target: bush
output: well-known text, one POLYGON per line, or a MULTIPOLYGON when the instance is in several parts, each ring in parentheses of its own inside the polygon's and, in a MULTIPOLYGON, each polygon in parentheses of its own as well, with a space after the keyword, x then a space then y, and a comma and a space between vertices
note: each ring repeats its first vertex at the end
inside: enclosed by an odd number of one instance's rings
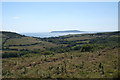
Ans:
POLYGON ((77 46, 74 46, 70 49, 75 50, 80 50, 81 46, 79 45, 75 45, 77 46))
POLYGON ((54 53, 51 51, 45 51, 41 53, 44 55, 49 55, 54 53))
POLYGON ((93 51, 94 46, 91 44, 86 44, 82 46, 80 50, 82 52, 88 52, 93 51))
POLYGON ((2 56, 2 58, 6 58, 13 57, 19 57, 25 54, 21 53, 3 53, 2 56))

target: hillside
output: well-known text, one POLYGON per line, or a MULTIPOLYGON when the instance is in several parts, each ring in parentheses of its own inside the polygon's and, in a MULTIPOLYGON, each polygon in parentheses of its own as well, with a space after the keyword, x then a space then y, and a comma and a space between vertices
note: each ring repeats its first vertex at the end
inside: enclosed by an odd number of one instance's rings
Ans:
POLYGON ((118 78, 119 71, 118 70, 119 67, 118 62, 118 50, 120 50, 119 42, 119 32, 108 32, 104 33, 86 34, 79 34, 69 35, 57 37, 44 38, 30 37, 25 36, 15 33, 11 33, 13 32, 8 33, 4 32, 2 37, 0 37, 4 39, 2 43, 3 44, 2 49, 3 49, 2 53, 3 55, 2 64, 3 70, 2 72, 3 78, 118 78))
POLYGON ((44 56, 44 55, 41 56, 37 54, 35 55, 31 55, 33 54, 28 55, 18 58, 3 59, 3 67, 4 65, 3 72, 3 76, 6 77, 14 77, 18 78, 22 77, 24 78, 29 77, 34 78, 74 78, 72 77, 79 78, 102 78, 107 77, 111 78, 113 77, 117 77, 117 72, 118 68, 117 63, 118 62, 117 49, 118 49, 120 49, 120 48, 116 48, 116 49, 110 50, 104 50, 99 52, 89 53, 90 52, 80 53, 79 51, 75 51, 68 53, 59 54, 53 55, 48 55, 44 56))
POLYGON ((53 43, 52 43, 44 41, 42 41, 39 39, 31 37, 29 37, 15 33, 11 32, 2 32, 2 36, 0 38, 2 38, 2 48, 3 52, 2 50, 3 56, 2 55, 3 59, 5 57, 9 57, 23 55, 29 53, 38 53, 45 50, 46 48, 50 47, 54 47, 61 46, 53 43))

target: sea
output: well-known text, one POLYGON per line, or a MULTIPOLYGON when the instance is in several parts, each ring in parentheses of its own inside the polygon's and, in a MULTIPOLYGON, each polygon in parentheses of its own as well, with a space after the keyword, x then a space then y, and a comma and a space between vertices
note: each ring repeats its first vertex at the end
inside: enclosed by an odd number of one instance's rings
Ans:
MULTIPOLYGON (((66 35, 75 34, 85 34, 98 33, 98 31, 83 31, 84 32, 75 32, 71 33, 73 32, 63 33, 54 33, 48 32, 44 32, 30 33, 19 33, 26 36, 35 37, 44 38, 53 37, 57 37, 66 35)), ((101 31, 99 31, 99 32, 103 32, 101 31)))

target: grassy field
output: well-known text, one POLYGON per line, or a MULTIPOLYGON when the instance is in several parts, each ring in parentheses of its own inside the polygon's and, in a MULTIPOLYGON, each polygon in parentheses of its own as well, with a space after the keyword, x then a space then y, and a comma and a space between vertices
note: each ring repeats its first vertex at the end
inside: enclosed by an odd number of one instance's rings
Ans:
POLYGON ((118 67, 119 69, 118 60, 118 50, 120 50, 119 41, 119 32, 95 33, 97 34, 83 34, 69 35, 57 37, 44 38, 30 37, 29 37, 15 33, 9 32, 3 32, 3 35, 0 36, 1 39, 2 37, 2 59, 2 68, 3 66, 2 74, 3 78, 118 78, 119 74, 119 72, 118 67))

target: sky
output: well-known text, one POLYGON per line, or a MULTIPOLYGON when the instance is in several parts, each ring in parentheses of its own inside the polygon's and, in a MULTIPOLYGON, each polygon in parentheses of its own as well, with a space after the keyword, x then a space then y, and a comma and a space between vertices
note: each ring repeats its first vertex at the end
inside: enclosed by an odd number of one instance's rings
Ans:
POLYGON ((118 29, 118 3, 116 2, 2 2, 2 30, 20 32, 20 33, 27 32, 48 32, 58 30, 56 31, 63 30, 71 30, 90 31, 117 31, 118 29))

